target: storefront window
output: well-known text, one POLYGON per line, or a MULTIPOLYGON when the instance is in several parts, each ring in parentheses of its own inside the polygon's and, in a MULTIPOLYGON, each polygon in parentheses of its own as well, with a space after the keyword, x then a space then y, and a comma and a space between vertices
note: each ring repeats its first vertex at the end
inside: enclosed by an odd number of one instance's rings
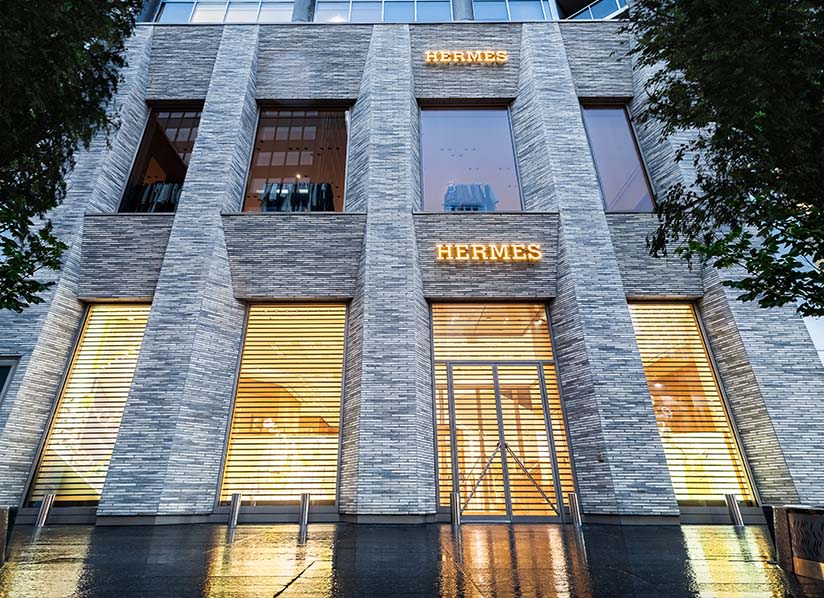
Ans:
POLYGON ((424 211, 464 212, 521 211, 521 201, 508 110, 502 109, 425 109, 421 111, 422 158, 424 195, 424 211))
POLYGON ((679 504, 686 506, 723 505, 725 494, 733 494, 746 504, 754 504, 754 498, 744 464, 704 341, 694 308, 690 303, 645 303, 630 304, 630 311, 673 487, 679 504))
POLYGON ((149 305, 102 304, 90 306, 81 334, 34 479, 27 505, 37 506, 48 493, 56 493, 55 505, 76 506, 97 504, 102 492, 115 442, 137 362, 150 309, 149 305))
POLYGON ((344 339, 346 305, 337 304, 251 305, 240 369, 221 493, 221 501, 228 504, 233 493, 241 493, 245 501, 271 505, 296 504, 303 492, 311 492, 312 504, 334 504, 336 491, 344 339))
POLYGON ((605 202, 607 212, 652 212, 654 208, 651 191, 638 147, 625 108, 621 106, 583 106, 583 117, 605 202))
POLYGON ((288 22, 292 21, 293 4, 292 0, 276 1, 259 1, 253 0, 229 2, 216 0, 200 0, 196 2, 181 0, 165 0, 160 6, 155 21, 159 23, 252 23, 256 22, 265 23, 273 23, 288 22))
POLYGON ((199 107, 191 106, 169 109, 152 109, 120 208, 119 212, 175 212, 197 135, 201 114, 199 107))
POLYGON ((243 207, 243 211, 290 212, 343 211, 346 161, 347 131, 346 112, 342 110, 262 110, 260 118, 243 207))

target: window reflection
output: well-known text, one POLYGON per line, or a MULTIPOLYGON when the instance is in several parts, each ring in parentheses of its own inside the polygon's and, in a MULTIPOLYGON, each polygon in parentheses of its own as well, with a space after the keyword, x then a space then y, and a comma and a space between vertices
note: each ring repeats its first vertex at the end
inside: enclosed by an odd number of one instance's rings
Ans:
POLYGON ((197 135, 201 115, 200 108, 192 106, 169 109, 156 109, 152 110, 132 171, 123 200, 120 207, 120 212, 175 212, 197 135))
POLYGON ((520 191, 517 178, 513 145, 507 109, 426 109, 421 112, 422 153, 424 189, 424 209, 428 211, 470 211, 475 212, 498 211, 515 211, 521 209, 520 191))
POLYGON ((293 0, 275 1, 244 0, 229 2, 214 0, 200 0, 196 2, 175 0, 167 0, 162 2, 157 14, 155 21, 159 23, 216 23, 220 22, 233 23, 252 23, 256 22, 269 23, 290 22, 292 18, 293 0))
POLYGON ((805 317, 804 320, 807 326, 808 330, 815 345, 818 355, 824 365, 824 318, 805 317))
POLYGON ((339 23, 348 22, 373 23, 386 22, 401 23, 424 22, 448 22, 452 20, 451 2, 447 0, 354 0, 347 1, 335 0, 317 0, 314 21, 319 22, 339 23))
POLYGON ((583 117, 595 164, 599 177, 607 211, 612 212, 653 212, 653 201, 647 177, 625 108, 621 106, 584 106, 583 117))
POLYGON ((243 211, 286 212, 343 211, 347 134, 346 114, 344 110, 311 111, 263 110, 260 116, 244 203, 243 211))

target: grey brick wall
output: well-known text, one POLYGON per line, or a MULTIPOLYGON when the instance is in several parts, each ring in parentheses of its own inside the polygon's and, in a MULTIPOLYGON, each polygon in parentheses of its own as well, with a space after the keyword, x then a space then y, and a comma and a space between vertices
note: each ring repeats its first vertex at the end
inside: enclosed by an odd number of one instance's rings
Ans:
POLYGON ((703 295, 702 265, 698 263, 691 268, 688 262, 671 253, 666 257, 655 258, 650 256, 646 244, 646 237, 657 227, 657 217, 652 214, 617 214, 607 214, 607 222, 618 262, 625 292, 628 297, 685 298, 697 298, 703 295))
POLYGON ((86 300, 131 299, 151 301, 159 275, 173 221, 173 214, 87 214, 84 221, 79 278, 77 295, 86 300))
POLYGON ((255 82, 258 28, 226 25, 209 85, 199 132, 171 232, 130 394, 126 405, 102 499, 98 509, 98 515, 183 514, 212 512, 228 423, 245 309, 233 296, 220 212, 239 208, 256 121, 255 82))
MULTIPOLYGON (((436 511, 429 322, 427 299, 550 299, 561 379, 580 494, 587 514, 674 515, 677 511, 626 304, 626 297, 701 297, 700 310, 761 496, 770 501, 816 501, 823 491, 822 426, 815 418, 824 377, 801 321, 787 310, 763 310, 736 302, 713 269, 690 271, 683 262, 648 258, 642 238, 654 223, 648 215, 606 215, 579 111, 579 98, 635 98, 628 107, 634 115, 641 109, 647 71, 633 72, 623 55, 630 42, 615 23, 470 24, 446 25, 326 25, 140 26, 130 44, 125 80, 111 109, 121 111, 122 126, 107 145, 101 136, 79 158, 65 203, 53 215, 59 234, 71 244, 57 282, 44 301, 21 314, 0 313, 0 355, 20 355, 19 365, 0 413, 0 503, 15 505, 21 500, 84 311, 79 299, 155 298, 100 508, 99 515, 209 513, 214 507, 243 329, 244 300, 350 298, 341 437, 340 510, 346 514, 421 515, 436 511), (257 101, 320 105, 327 101, 351 105, 345 214, 239 214, 256 123, 257 101), (447 99, 477 104, 509 101, 525 210, 523 214, 422 214, 418 104, 447 99), (147 117, 146 101, 205 100, 203 119, 176 215, 114 215, 147 117), (431 245, 438 241, 541 241, 545 260, 529 268, 476 264, 471 269, 435 263, 431 245), (500 66, 426 66, 422 51, 430 49, 507 49, 510 61, 500 66)), ((689 164, 671 161, 675 140, 661 143, 654 127, 643 127, 637 133, 656 191, 693 177, 689 164)))
POLYGON ((416 260, 414 228, 411 212, 420 205, 417 110, 414 98, 409 29, 407 25, 374 27, 358 102, 353 109, 353 132, 350 143, 350 155, 361 157, 350 162, 349 178, 363 181, 349 188, 348 205, 364 206, 367 211, 364 258, 350 320, 361 355, 347 370, 347 389, 345 401, 340 499, 341 512, 349 514, 416 515, 435 512, 434 423, 432 407, 428 313, 416 260), (354 129, 369 124, 368 134, 360 135, 354 129))
POLYGON ((577 94, 580 98, 599 99, 630 98, 634 95, 632 65, 627 53, 630 47, 629 34, 620 32, 625 25, 620 21, 599 22, 598 24, 565 22, 559 24, 571 73, 577 94))
POLYGON ((223 215, 223 222, 235 297, 247 300, 319 298, 353 298, 363 244, 366 216, 361 214, 247 214, 223 215))
POLYGON ((544 214, 481 213, 477 214, 415 214, 414 220, 419 262, 424 294, 429 299, 496 298, 549 298, 555 295, 557 268, 558 214, 544 214), (541 243, 543 259, 536 263, 523 262, 440 262, 435 259, 435 245, 439 243, 541 243))
POLYGON ((524 62, 530 64, 536 88, 534 101, 547 103, 542 112, 547 120, 549 152, 546 157, 552 168, 560 218, 560 247, 558 297, 552 307, 561 383, 566 408, 579 491, 584 511, 591 514, 656 515, 676 515, 677 510, 620 276, 601 197, 558 24, 524 24, 522 35, 524 62))

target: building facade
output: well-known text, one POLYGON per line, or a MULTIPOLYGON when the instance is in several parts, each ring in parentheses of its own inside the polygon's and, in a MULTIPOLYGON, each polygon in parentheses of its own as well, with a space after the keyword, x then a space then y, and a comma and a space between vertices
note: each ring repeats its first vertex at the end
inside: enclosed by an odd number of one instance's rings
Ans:
POLYGON ((19 313, 1 313, 0 501, 29 517, 48 494, 55 494, 54 520, 120 522, 224 521, 233 494, 241 494, 244 520, 295 520, 300 493, 311 493, 313 520, 448 522, 453 494, 465 518, 490 521, 568 521, 571 491, 590 522, 667 522, 713 520, 728 493, 755 512, 760 504, 819 502, 824 492, 824 425, 817 416, 824 393, 824 371, 803 321, 790 308, 766 310, 739 301, 721 281, 732 274, 647 255, 645 237, 655 227, 654 195, 676 182, 691 182, 690 164, 674 162, 674 140, 661 142, 654 128, 632 124, 644 101, 644 70, 633 70, 629 38, 618 21, 556 20, 586 8, 539 3, 544 19, 516 23, 529 8, 511 0, 495 23, 472 20, 501 8, 463 2, 448 6, 453 22, 413 22, 428 9, 380 5, 380 18, 361 19, 357 0, 346 4, 347 23, 319 23, 324 4, 166 2, 149 6, 128 47, 128 65, 112 109, 119 111, 121 126, 108 143, 100 137, 78 159, 65 201, 51 216, 69 248, 44 302, 19 313), (291 23, 273 24, 275 17, 290 11, 291 23))

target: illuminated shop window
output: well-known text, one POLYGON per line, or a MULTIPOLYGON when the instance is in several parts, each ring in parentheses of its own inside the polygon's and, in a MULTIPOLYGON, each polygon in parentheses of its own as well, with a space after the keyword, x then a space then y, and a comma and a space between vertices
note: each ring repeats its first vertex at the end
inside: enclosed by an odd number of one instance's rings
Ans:
POLYGON ((260 116, 243 208, 244 211, 287 212, 343 211, 345 182, 347 134, 347 118, 345 110, 263 110, 260 116))
POLYGON ((120 208, 119 212, 175 212, 197 136, 201 114, 199 106, 181 106, 174 108, 158 108, 151 111, 148 123, 140 145, 120 208))
POLYGON ((356 23, 377 23, 448 22, 452 20, 451 1, 435 0, 351 0, 347 1, 333 0, 317 0, 314 21, 318 22, 339 23, 349 22, 356 23))
POLYGON ((541 304, 432 304, 432 319, 435 368, 439 495, 440 506, 448 507, 451 493, 457 490, 461 497, 463 516, 508 519, 526 516, 557 517, 568 492, 574 491, 571 462, 545 306, 541 304))
POLYGON ((102 492, 115 442, 134 373, 150 309, 150 305, 111 304, 90 306, 69 370, 29 495, 28 505, 37 506, 46 494, 56 493, 55 504, 69 506, 97 504, 102 492))
POLYGON ((654 208, 651 190, 643 163, 625 107, 621 106, 583 106, 583 118, 605 202, 607 212, 652 212, 654 208))
POLYGON ((233 2, 201 0, 196 2, 188 1, 167 0, 161 3, 155 19, 159 23, 261 23, 272 23, 291 22, 294 2, 290 1, 281 2, 265 1, 237 1, 233 2))
POLYGON ((548 20, 551 16, 549 8, 543 0, 473 0, 474 20, 479 21, 512 21, 519 22, 548 20))
POLYGON ((310 492, 313 504, 334 504, 336 492, 344 335, 346 306, 338 304, 251 305, 240 369, 220 501, 227 503, 233 493, 242 493, 246 503, 275 505, 297 503, 301 493, 310 492))
POLYGON ((515 162, 515 156, 508 109, 422 109, 421 114, 422 158, 424 197, 424 211, 464 212, 521 211, 521 198, 515 162))
POLYGON ((704 341, 693 305, 688 303, 632 303, 630 311, 672 482, 679 504, 688 506, 723 504, 725 494, 733 494, 746 504, 754 504, 754 497, 744 464, 704 341))

